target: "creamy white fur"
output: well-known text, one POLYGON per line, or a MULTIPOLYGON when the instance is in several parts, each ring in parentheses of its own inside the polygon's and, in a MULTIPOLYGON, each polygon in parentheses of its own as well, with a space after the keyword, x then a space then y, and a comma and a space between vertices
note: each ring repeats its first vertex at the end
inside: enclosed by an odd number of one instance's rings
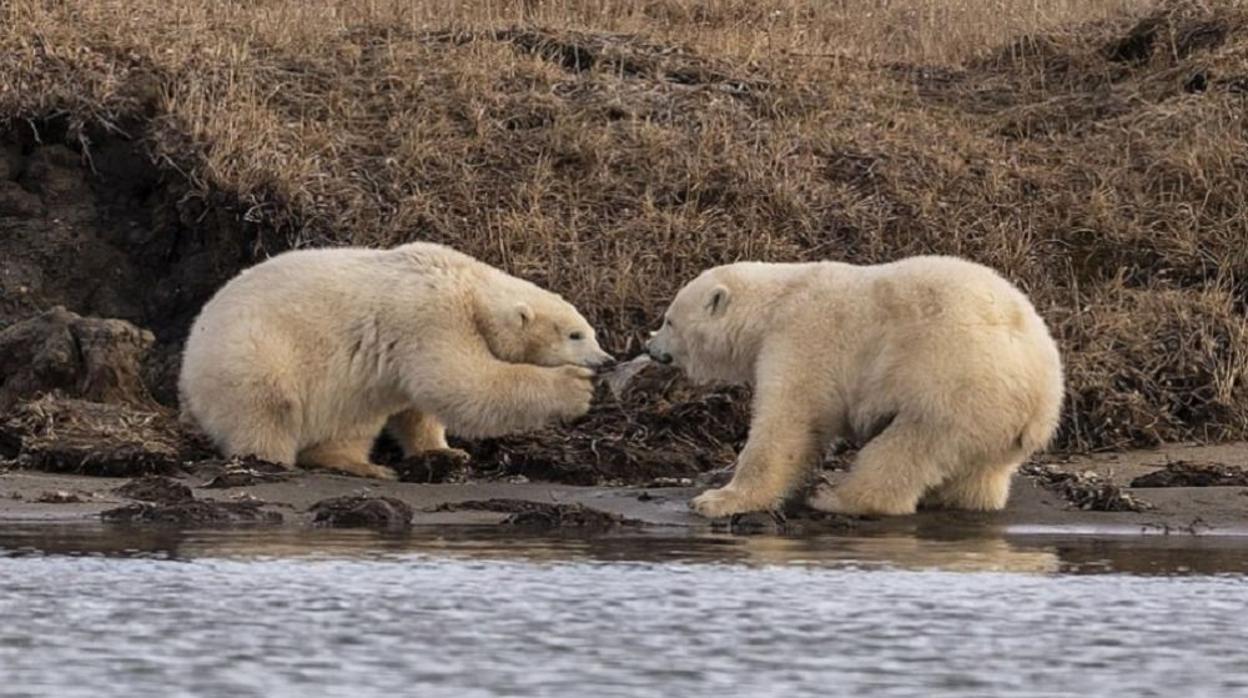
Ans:
POLYGON ((752 384, 755 393, 750 435, 729 485, 700 494, 691 504, 710 518, 777 507, 796 490, 829 443, 844 436, 867 441, 843 485, 818 492, 809 501, 816 508, 848 514, 912 514, 920 502, 953 508, 997 511, 1007 503, 1011 476, 1025 459, 1049 442, 1058 424, 1064 389, 1060 354, 1042 319, 1023 293, 989 268, 953 257, 923 256, 870 267, 831 262, 800 264, 737 263, 710 269, 682 288, 667 311, 664 324, 646 346, 651 355, 684 369, 694 380, 752 384))
POLYGON ((445 431, 468 437, 483 437, 536 428, 550 421, 585 414, 593 394, 591 367, 611 359, 597 344, 593 330, 575 308, 560 297, 449 248, 429 243, 415 243, 388 250, 343 248, 286 252, 241 273, 217 292, 197 317, 186 344, 179 387, 184 417, 197 423, 227 455, 253 455, 290 466, 300 462, 375 477, 393 477, 392 471, 370 463, 367 455, 375 438, 387 424, 407 453, 446 448, 445 431))

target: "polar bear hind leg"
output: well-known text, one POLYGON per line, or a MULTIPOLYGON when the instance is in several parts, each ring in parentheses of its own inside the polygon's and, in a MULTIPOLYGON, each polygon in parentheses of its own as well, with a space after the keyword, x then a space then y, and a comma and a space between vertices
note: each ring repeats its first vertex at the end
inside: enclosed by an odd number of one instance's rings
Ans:
POLYGON ((999 462, 991 464, 982 464, 968 473, 954 476, 935 488, 924 497, 923 504, 939 508, 977 511, 998 511, 1004 508, 1009 498, 1012 477, 1022 463, 1022 458, 1016 456, 1002 457, 999 462))
POLYGON ((385 429, 398 443, 407 457, 430 451, 450 450, 447 442, 445 426, 433 415, 414 409, 409 409, 389 417, 385 429))
POLYGON ((218 408, 208 414, 204 429, 214 436, 225 456, 251 456, 294 469, 296 464, 298 448, 298 431, 295 402, 277 381, 267 377, 254 378, 242 377, 249 388, 236 393, 244 397, 226 408, 220 408, 221 401, 217 401, 218 408))
POLYGON ((372 463, 369 459, 373 444, 383 425, 370 423, 353 429, 346 433, 307 448, 299 454, 299 464, 339 471, 358 476, 381 479, 397 479, 397 475, 392 469, 372 463))
POLYGON ((915 513, 920 499, 929 489, 942 483, 954 465, 945 447, 941 443, 941 431, 916 423, 897 419, 859 451, 850 473, 843 483, 832 489, 822 488, 811 497, 807 504, 818 510, 853 515, 902 515, 915 513))

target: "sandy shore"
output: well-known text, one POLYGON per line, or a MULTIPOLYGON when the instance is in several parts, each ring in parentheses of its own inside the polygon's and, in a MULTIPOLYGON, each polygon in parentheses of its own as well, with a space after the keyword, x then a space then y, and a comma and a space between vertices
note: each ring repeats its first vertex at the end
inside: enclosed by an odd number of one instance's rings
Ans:
MULTIPOLYGON (((764 515, 744 516, 732 525, 741 532, 776 530, 791 532, 825 531, 882 532, 985 531, 1122 535, 1151 534, 1248 535, 1248 486, 1133 488, 1127 486, 1135 477, 1157 471, 1169 462, 1184 461, 1248 467, 1248 443, 1211 446, 1175 446, 1162 449, 1090 456, 1050 463, 1055 472, 1093 472, 1148 507, 1141 511, 1085 511, 1031 476, 1017 475, 1009 508, 993 513, 927 511, 908 517, 848 520, 796 512, 783 522, 764 515)), ((498 525, 509 521, 510 512, 462 506, 464 502, 525 502, 540 505, 575 505, 624 519, 625 525, 681 528, 692 531, 724 527, 727 522, 709 522, 690 513, 686 503, 699 487, 585 487, 540 483, 479 482, 459 484, 422 484, 373 481, 318 472, 301 472, 281 481, 226 488, 205 488, 208 478, 190 474, 175 479, 189 487, 197 500, 213 502, 257 501, 260 510, 279 513, 285 526, 312 526, 311 506, 326 499, 351 495, 394 498, 412 507, 414 526, 463 525, 498 525)), ((115 491, 127 479, 49 474, 35 471, 11 470, 0 472, 0 522, 48 523, 94 520, 104 512, 135 503, 115 491)))

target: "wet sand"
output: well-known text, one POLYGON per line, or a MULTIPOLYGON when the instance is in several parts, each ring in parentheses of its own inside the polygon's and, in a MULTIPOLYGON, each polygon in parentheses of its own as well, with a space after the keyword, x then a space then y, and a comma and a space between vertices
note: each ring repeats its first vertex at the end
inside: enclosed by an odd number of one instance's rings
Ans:
MULTIPOLYGON (((761 513, 738 518, 730 528, 745 533, 758 531, 871 533, 878 532, 918 533, 970 531, 1115 535, 1248 535, 1248 486, 1136 488, 1126 486, 1135 477, 1157 471, 1168 462, 1185 461, 1248 467, 1248 443, 1208 446, 1172 446, 1161 449, 1086 456, 1049 461, 1049 466, 1064 472, 1092 472, 1122 487, 1123 491, 1152 506, 1145 511, 1094 511, 1081 509, 1027 475, 1017 475, 1008 509, 992 513, 924 511, 914 516, 870 519, 849 519, 796 511, 782 521, 761 513)), ((458 484, 423 484, 376 481, 318 472, 300 472, 282 481, 227 488, 203 488, 210 478, 185 474, 175 479, 190 487, 196 500, 225 502, 258 501, 262 510, 280 513, 285 526, 313 526, 312 505, 330 498, 354 495, 395 498, 414 509, 413 526, 471 525, 494 526, 510 521, 512 512, 462 508, 462 503, 502 500, 540 505, 572 505, 621 518, 624 525, 693 531, 729 527, 728 521, 711 522, 691 514, 686 503, 701 487, 583 487, 555 484, 487 481, 458 484)), ((21 470, 0 471, 0 523, 77 522, 98 519, 103 512, 135 503, 114 490, 130 480, 118 478, 60 475, 21 470)))

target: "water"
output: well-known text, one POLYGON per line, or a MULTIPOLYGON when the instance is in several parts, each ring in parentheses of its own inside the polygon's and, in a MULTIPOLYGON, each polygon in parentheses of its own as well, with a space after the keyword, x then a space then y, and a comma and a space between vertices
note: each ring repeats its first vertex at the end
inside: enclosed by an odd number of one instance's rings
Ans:
POLYGON ((930 539, 908 537, 846 538, 622 535, 594 537, 499 537, 496 532, 429 531, 400 535, 342 532, 256 531, 210 532, 66 526, 0 530, 0 696, 336 695, 505 696, 884 696, 1247 695, 1248 684, 1248 540, 1145 537, 1110 541, 1044 536, 930 539))

